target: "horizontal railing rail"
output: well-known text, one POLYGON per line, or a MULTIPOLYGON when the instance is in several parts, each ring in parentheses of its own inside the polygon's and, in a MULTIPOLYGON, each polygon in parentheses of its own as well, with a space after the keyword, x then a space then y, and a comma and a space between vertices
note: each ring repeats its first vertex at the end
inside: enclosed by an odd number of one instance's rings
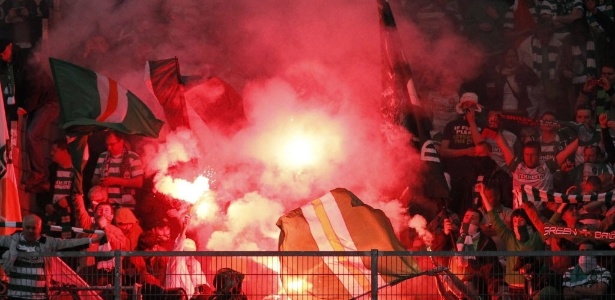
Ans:
MULTIPOLYGON (((212 295, 223 292, 224 284, 232 281, 236 284, 241 283, 232 292, 244 294, 247 299, 439 299, 453 295, 470 299, 482 299, 486 297, 506 295, 518 287, 511 284, 510 288, 505 280, 511 276, 521 276, 525 285, 521 292, 526 299, 545 290, 544 284, 533 287, 532 281, 540 275, 553 278, 553 292, 563 297, 565 267, 553 272, 550 262, 555 259, 567 260, 569 268, 577 264, 579 256, 597 257, 597 264, 610 272, 615 266, 614 251, 605 250, 589 251, 534 251, 530 252, 510 251, 473 252, 443 251, 373 251, 132 251, 94 252, 66 251, 50 253, 19 253, 18 257, 48 257, 47 263, 53 264, 52 272, 45 275, 50 277, 54 285, 49 289, 50 299, 61 299, 61 295, 75 299, 155 299, 163 296, 167 299, 181 299, 182 294, 197 299, 207 299, 212 295), (478 281, 490 279, 480 274, 459 272, 459 263, 489 260, 499 263, 502 258, 511 259, 529 258, 540 261, 544 270, 536 270, 523 274, 516 270, 511 274, 504 264, 498 266, 501 271, 488 275, 498 279, 495 283, 489 282, 476 285, 478 281), (219 271, 227 268, 234 270, 235 277, 226 278, 219 271), (190 277, 194 284, 181 286, 190 277), (468 285, 475 286, 475 290, 463 290, 468 285), (91 260, 88 269, 84 261, 91 260)), ((615 299, 609 278, 604 297, 615 299)))

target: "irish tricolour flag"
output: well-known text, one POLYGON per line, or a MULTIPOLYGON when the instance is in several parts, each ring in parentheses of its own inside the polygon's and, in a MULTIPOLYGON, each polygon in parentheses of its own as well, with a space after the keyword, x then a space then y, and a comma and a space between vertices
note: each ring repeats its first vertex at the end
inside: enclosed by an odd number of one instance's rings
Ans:
POLYGON ((51 68, 58 92, 61 106, 61 124, 68 134, 75 133, 86 133, 103 128, 109 128, 129 134, 135 134, 153 137, 157 137, 163 124, 140 99, 113 79, 88 69, 54 58, 50 58, 51 68))
MULTIPOLYGON (((276 225, 280 228, 279 251, 320 251, 326 253, 369 251, 376 249, 383 251, 402 251, 406 250, 396 236, 390 221, 382 211, 365 204, 351 192, 342 188, 337 188, 323 196, 295 209, 280 217, 276 225)), ((294 299, 348 299, 369 294, 372 289, 372 272, 375 276, 379 288, 393 283, 401 278, 421 273, 419 266, 412 256, 378 256, 378 269, 372 269, 371 260, 361 256, 337 254, 315 256, 280 256, 280 278, 286 293, 294 299)))

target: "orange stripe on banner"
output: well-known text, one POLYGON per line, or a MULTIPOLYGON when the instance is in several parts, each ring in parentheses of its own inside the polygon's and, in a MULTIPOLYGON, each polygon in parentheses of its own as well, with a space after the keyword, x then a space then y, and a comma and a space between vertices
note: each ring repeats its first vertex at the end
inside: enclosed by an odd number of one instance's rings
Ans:
MULTIPOLYGON (((317 199, 312 202, 316 215, 322 226, 324 232, 334 251, 345 251, 345 249, 341 242, 332 225, 326 212, 326 209, 321 199, 317 199)), ((363 270, 355 266, 353 262, 348 261, 348 257, 338 257, 338 260, 341 266, 345 267, 351 274, 347 274, 354 277, 359 283, 365 291, 369 291, 371 288, 371 283, 365 275, 363 270)), ((346 274, 338 274, 338 276, 346 276, 346 274)), ((335 269, 331 271, 335 273, 335 269)))
POLYGON ((326 211, 322 202, 319 198, 311 202, 318 219, 321 224, 322 228, 334 251, 344 251, 344 248, 341 243, 337 235, 334 230, 328 217, 326 211))
POLYGON ((106 106, 104 111, 97 119, 97 121, 102 122, 106 121, 106 119, 110 117, 117 109, 118 105, 118 89, 117 82, 109 78, 108 77, 109 89, 107 101, 107 106, 106 106))

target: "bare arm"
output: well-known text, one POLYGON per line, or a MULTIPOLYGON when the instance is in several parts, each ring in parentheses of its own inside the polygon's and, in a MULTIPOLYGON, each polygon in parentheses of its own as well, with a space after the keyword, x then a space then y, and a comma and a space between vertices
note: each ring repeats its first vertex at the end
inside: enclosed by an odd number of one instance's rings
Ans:
POLYGON ((189 214, 183 217, 185 218, 182 221, 182 226, 181 231, 180 233, 176 239, 173 249, 173 251, 183 251, 184 249, 183 245, 185 238, 186 240, 186 235, 189 219, 190 221, 190 216, 189 214))
POLYGON ((478 127, 476 123, 476 112, 473 110, 469 110, 466 114, 466 118, 468 122, 470 128, 473 141, 475 146, 479 144, 480 142, 484 141, 484 139, 478 129, 478 127))
POLYGON ((506 140, 501 133, 502 132, 498 132, 496 140, 496 142, 500 148, 504 156, 507 167, 508 166, 512 163, 515 158, 514 152, 513 151, 509 146, 506 140))
POLYGON ((99 180, 101 186, 118 186, 130 188, 141 188, 143 185, 143 175, 139 175, 139 176, 129 178, 115 177, 111 176, 100 179, 99 180))
POLYGON ((86 208, 85 207, 83 195, 76 194, 72 199, 75 210, 76 226, 79 227, 88 229, 92 228, 93 223, 91 218, 86 208))
POLYGON ((560 166, 565 162, 566 158, 575 153, 579 143, 578 138, 568 145, 561 151, 555 156, 555 162, 556 162, 558 166, 560 166))

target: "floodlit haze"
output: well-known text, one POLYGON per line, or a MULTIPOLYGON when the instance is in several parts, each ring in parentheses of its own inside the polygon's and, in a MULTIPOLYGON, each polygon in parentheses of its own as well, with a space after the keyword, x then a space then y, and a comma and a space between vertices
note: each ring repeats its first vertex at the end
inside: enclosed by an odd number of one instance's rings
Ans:
MULTIPOLYGON (((418 157, 408 146, 408 136, 401 131, 383 128, 380 119, 380 46, 377 1, 335 0, 261 1, 214 0, 128 1, 115 5, 110 1, 72 0, 61 2, 60 13, 54 17, 63 20, 52 29, 45 50, 52 56, 79 64, 111 77, 132 91, 151 107, 160 120, 165 118, 162 109, 144 84, 145 61, 178 57, 182 75, 216 76, 230 84, 243 98, 247 125, 231 136, 209 126, 192 112, 190 118, 192 129, 170 132, 166 126, 159 139, 146 141, 142 152, 147 174, 153 178, 156 190, 193 204, 194 224, 199 230, 192 230, 199 250, 276 250, 279 231, 275 224, 280 216, 338 187, 347 188, 368 204, 383 209, 398 229, 409 224, 403 215, 403 206, 396 199, 407 184, 420 184, 420 178, 413 175, 418 157)), ((436 41, 427 41, 397 9, 398 3, 392 4, 406 54, 415 72, 436 78, 445 74, 465 74, 477 63, 470 58, 476 57, 463 39, 447 35, 436 41)), ((187 101, 193 105, 205 105, 218 91, 196 87, 186 91, 187 101)))

